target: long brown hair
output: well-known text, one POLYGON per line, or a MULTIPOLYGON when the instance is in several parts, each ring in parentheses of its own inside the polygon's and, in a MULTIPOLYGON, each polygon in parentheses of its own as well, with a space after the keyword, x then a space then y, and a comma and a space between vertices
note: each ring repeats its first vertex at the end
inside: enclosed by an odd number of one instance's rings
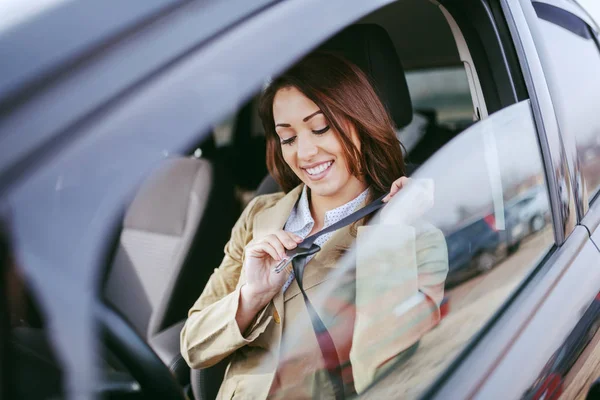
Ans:
POLYGON ((351 174, 364 180, 371 189, 370 196, 371 200, 389 191, 393 181, 404 175, 404 162, 400 143, 396 137, 391 117, 366 76, 358 67, 336 55, 318 52, 307 56, 282 75, 272 81, 262 94, 259 105, 259 112, 265 132, 267 145, 267 165, 269 172, 286 193, 302 182, 283 159, 280 140, 276 132, 273 114, 273 103, 276 93, 282 88, 295 87, 318 106, 334 129, 341 143, 351 174), (353 124, 357 132, 361 145, 360 153, 353 143, 349 132, 344 129, 347 123, 353 124))

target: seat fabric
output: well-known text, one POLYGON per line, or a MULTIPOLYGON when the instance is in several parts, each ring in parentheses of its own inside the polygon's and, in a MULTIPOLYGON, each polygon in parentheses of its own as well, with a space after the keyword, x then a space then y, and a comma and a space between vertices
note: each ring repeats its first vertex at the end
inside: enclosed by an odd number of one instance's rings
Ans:
MULTIPOLYGON (((161 343, 161 349, 155 349, 168 367, 183 366, 177 359, 179 355, 179 335, 164 334, 172 327, 184 320, 190 307, 202 291, 208 279, 223 257, 223 249, 240 209, 234 195, 233 185, 217 164, 204 159, 178 157, 165 160, 141 186, 127 210, 113 263, 107 277, 104 288, 104 299, 120 312, 148 343, 161 343), (165 336, 174 341, 172 345, 165 343, 165 336), (169 354, 165 349, 173 349, 173 354, 169 354)), ((190 373, 185 373, 187 382, 190 373)))

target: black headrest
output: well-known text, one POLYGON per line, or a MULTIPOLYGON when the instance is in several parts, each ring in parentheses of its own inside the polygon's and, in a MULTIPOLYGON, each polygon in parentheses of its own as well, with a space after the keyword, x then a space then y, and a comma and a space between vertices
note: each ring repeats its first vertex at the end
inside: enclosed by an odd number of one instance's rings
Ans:
POLYGON ((378 25, 372 24, 361 24, 349 26, 322 45, 319 50, 336 53, 358 66, 369 76, 375 88, 398 128, 403 128, 411 122, 413 113, 411 100, 403 68, 392 41, 385 29, 378 25))

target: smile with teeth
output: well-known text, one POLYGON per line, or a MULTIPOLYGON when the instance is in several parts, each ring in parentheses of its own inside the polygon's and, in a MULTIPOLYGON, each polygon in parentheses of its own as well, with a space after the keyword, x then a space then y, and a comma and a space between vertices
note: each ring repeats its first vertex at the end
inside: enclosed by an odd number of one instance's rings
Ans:
POLYGON ((316 175, 326 170, 332 165, 333 161, 330 161, 323 163, 311 168, 307 168, 305 169, 309 175, 316 175))

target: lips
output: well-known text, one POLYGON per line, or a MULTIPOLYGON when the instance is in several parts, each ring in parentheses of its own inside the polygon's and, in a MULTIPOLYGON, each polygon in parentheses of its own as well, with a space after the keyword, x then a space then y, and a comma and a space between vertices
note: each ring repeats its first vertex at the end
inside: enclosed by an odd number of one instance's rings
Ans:
POLYGON ((328 161, 313 165, 311 167, 307 168, 304 167, 302 168, 312 180, 316 180, 320 179, 326 175, 334 161, 328 161))
POLYGON ((313 167, 304 169, 308 172, 309 175, 316 175, 324 171, 330 167, 333 162, 334 161, 329 161, 317 165, 313 167))

